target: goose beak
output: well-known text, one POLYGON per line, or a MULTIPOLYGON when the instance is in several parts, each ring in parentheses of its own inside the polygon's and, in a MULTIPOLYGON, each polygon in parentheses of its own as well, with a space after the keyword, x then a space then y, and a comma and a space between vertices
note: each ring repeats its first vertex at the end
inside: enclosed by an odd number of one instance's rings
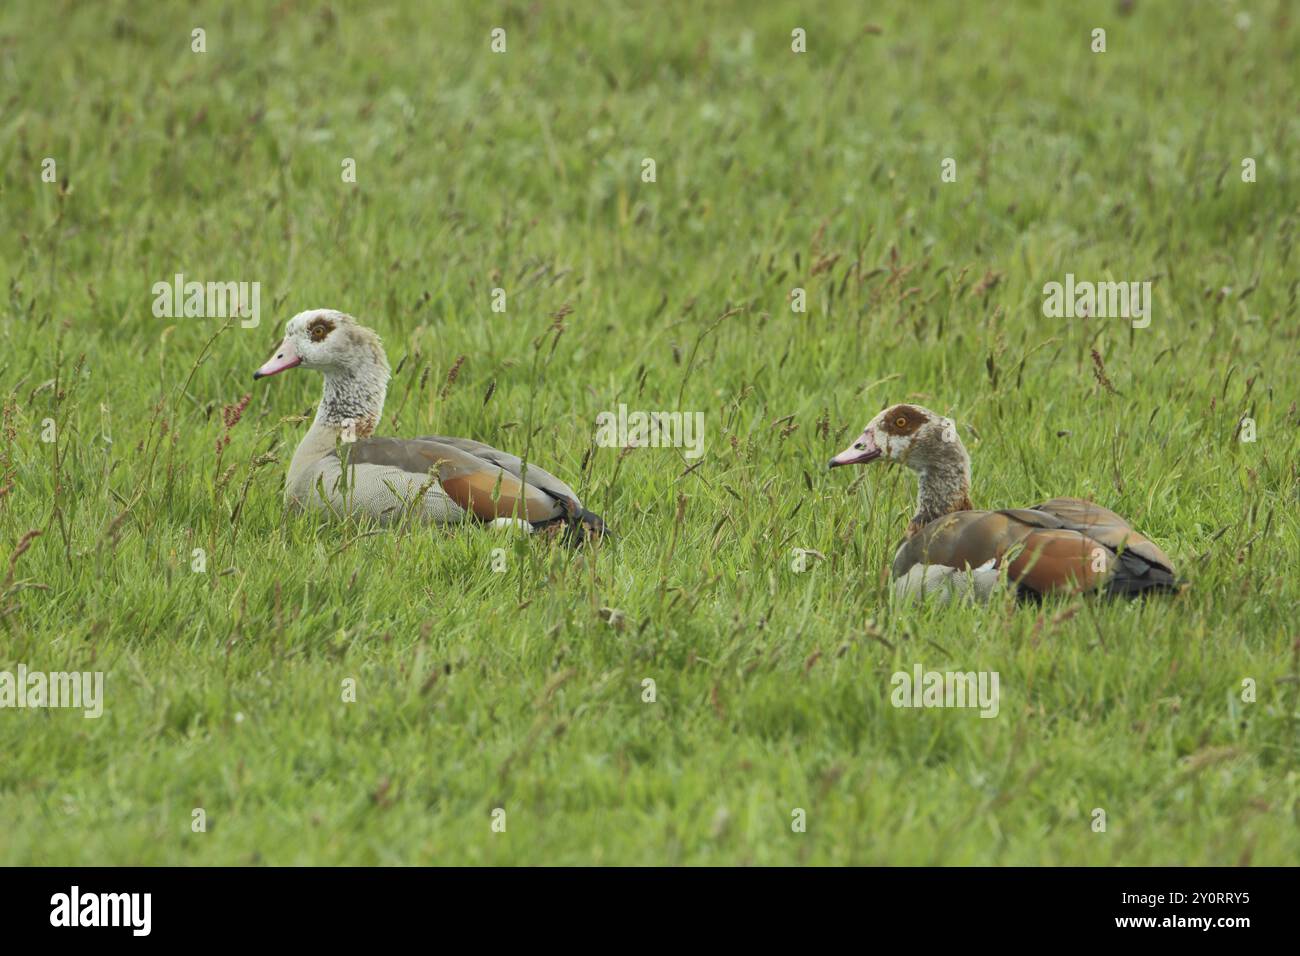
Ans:
POLYGON ((302 359, 297 353, 291 340, 286 339, 280 345, 271 359, 270 359, 254 373, 254 380, 273 375, 301 364, 302 359))
POLYGON ((882 453, 881 449, 876 444, 873 433, 869 429, 864 431, 854 444, 830 460, 828 468, 840 466, 867 463, 880 457, 882 453))

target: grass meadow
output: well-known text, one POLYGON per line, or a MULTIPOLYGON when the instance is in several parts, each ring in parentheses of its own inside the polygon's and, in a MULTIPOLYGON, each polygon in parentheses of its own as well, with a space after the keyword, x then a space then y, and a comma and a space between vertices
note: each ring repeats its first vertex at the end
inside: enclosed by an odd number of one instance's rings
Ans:
POLYGON ((240 5, 12 0, 0 13, 0 670, 103 671, 103 716, 50 708, 0 709, 0 864, 1289 864, 1300 858, 1300 436, 1297 289, 1297 10, 1284 0, 1114 3, 417 3, 240 5), (286 514, 281 495, 288 460, 320 395, 321 377, 301 370, 253 383, 289 316, 315 306, 345 310, 382 334, 395 372, 380 434, 470 436, 522 454, 571 482, 619 536, 598 549, 474 528, 382 530, 286 514), (1086 496, 1121 513, 1169 553, 1189 589, 1134 604, 1063 598, 1039 605, 891 606, 885 573, 913 508, 914 478, 903 469, 825 467, 887 403, 913 401, 955 418, 973 459, 975 507, 1026 507, 1056 495, 1086 496), (892 707, 890 675, 915 668, 999 672, 1000 713, 892 707), (1044 316, 1043 286, 1065 278, 1152 282, 1151 322, 1044 316), (154 315, 153 284, 185 279, 260 283, 260 323, 154 315), (596 418, 618 408, 705 414, 706 450, 598 447, 596 418))

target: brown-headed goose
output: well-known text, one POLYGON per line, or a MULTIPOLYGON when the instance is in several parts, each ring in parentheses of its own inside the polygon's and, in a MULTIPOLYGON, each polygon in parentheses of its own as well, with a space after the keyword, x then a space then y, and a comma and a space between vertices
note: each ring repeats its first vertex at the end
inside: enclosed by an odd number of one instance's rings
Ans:
POLYGON ((1090 502, 1073 498, 1055 498, 1028 509, 973 511, 970 499, 970 459, 952 421, 918 405, 896 404, 877 414, 854 444, 830 460, 830 467, 871 462, 878 459, 903 463, 918 474, 918 506, 892 564, 896 595, 907 600, 929 594, 944 602, 955 598, 986 600, 995 588, 1009 581, 1020 597, 1037 598, 1048 594, 1100 590, 1107 594, 1131 596, 1154 590, 1173 590, 1177 585, 1171 561, 1154 543, 1135 531, 1114 512, 1090 502))
POLYGON ((293 455, 286 480, 285 499, 292 507, 346 515, 367 515, 388 523, 406 514, 425 521, 445 523, 469 520, 515 525, 535 531, 546 527, 568 529, 572 540, 605 534, 602 519, 585 509, 573 490, 553 475, 510 454, 475 440, 438 436, 403 439, 373 436, 382 412, 391 371, 378 335, 340 311, 321 309, 301 312, 288 321, 283 341, 253 377, 259 379, 297 367, 320 371, 324 377, 323 395, 313 423, 293 455))

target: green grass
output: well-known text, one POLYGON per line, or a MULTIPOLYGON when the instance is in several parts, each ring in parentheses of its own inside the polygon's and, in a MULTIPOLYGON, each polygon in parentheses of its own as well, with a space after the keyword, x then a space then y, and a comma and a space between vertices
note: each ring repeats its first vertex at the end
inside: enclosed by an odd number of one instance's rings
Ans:
POLYGON ((1299 858, 1300 524, 1295 73, 1300 27, 1287 2, 1110 3, 650 4, 622 13, 602 4, 283 4, 258 14, 198 3, 80 5, 19 0, 0 7, 0 398, 0 670, 104 670, 106 711, 97 721, 63 710, 0 710, 0 863, 1279 864, 1299 858), (379 331, 397 365, 382 432, 463 434, 521 452, 572 481, 619 534, 618 546, 585 552, 471 529, 370 533, 282 514, 281 477, 321 385, 310 372, 251 382, 289 315, 322 305, 347 310, 379 331), (1040 607, 890 608, 881 574, 903 532, 915 489, 904 470, 826 471, 825 465, 883 405, 907 399, 955 416, 973 458, 977 507, 1026 506, 1055 495, 1088 496, 1122 513, 1172 555, 1190 591, 1144 604, 1063 600, 1040 607), (675 449, 594 449, 596 415, 623 402, 633 409, 704 411, 708 451, 694 471, 675 449), (1044 318, 1041 287, 1069 272, 1082 279, 1155 280, 1153 323, 1044 318), (927 669, 999 671, 1001 714, 892 708, 889 676, 920 661, 927 669), (261 327, 152 316, 152 283, 186 278, 262 283, 261 327), (802 575, 790 569, 794 547, 825 555, 802 575), (248 392, 252 403, 232 429, 221 410, 248 392), (1241 415, 1256 419, 1257 442, 1236 440, 1241 415), (507 28, 507 54, 488 50, 492 27, 507 28), (190 53, 192 28, 207 29, 207 53, 190 53), (807 314, 789 309, 794 286, 808 290, 807 314), (792 28, 807 30, 808 53, 790 52, 792 28), (491 312, 492 287, 507 289, 507 314, 491 312), (957 183, 940 182, 942 158, 957 159, 957 183), (1107 28, 1107 53, 1088 49, 1095 26, 1107 28), (491 572, 492 548, 507 548, 508 571, 491 572), (1257 160, 1257 183, 1241 182, 1242 157, 1257 160), (341 182, 343 158, 357 160, 357 184, 341 182), (657 183, 641 182, 642 158, 656 159, 657 183), (791 832, 792 809, 807 811, 807 833, 791 832), (40 179, 46 156, 67 188, 40 179))

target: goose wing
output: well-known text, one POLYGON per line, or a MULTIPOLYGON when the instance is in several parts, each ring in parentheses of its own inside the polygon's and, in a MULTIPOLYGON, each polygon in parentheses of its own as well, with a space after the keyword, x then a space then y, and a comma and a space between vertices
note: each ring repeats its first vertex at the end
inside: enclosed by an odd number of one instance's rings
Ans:
POLYGON ((955 512, 932 521, 900 546, 892 567, 894 578, 905 576, 913 566, 940 565, 965 570, 988 565, 1006 569, 1008 577, 1022 591, 1036 595, 1087 590, 1106 585, 1110 591, 1133 593, 1153 587, 1173 586, 1172 570, 1162 552, 1107 509, 1074 499, 1054 499, 1037 508, 955 512), (1145 557, 1144 552, 1163 558, 1162 564, 1145 557))
POLYGON ((1128 551, 1152 565, 1173 574, 1173 563, 1163 551, 1145 536, 1133 530, 1129 524, 1115 512, 1089 501, 1075 498, 1055 498, 1038 505, 1033 509, 1050 515, 1060 521, 1062 527, 1081 532, 1098 541, 1114 552, 1128 551))
POLYGON ((540 489, 558 500, 570 503, 575 514, 583 508, 581 500, 570 486, 552 474, 532 463, 528 464, 525 479, 524 464, 521 458, 482 442, 469 439, 444 436, 427 436, 417 440, 438 442, 458 449, 492 464, 520 480, 525 480, 528 484, 540 489))
POLYGON ((568 487, 540 469, 529 467, 526 481, 521 477, 522 467, 507 467, 506 463, 480 453, 473 445, 518 462, 488 446, 462 439, 449 440, 436 436, 412 439, 378 437, 364 438, 343 447, 350 465, 373 464, 396 468, 413 475, 436 477, 444 492, 463 509, 486 521, 501 517, 521 517, 534 524, 565 517, 571 502, 577 501, 568 487))

